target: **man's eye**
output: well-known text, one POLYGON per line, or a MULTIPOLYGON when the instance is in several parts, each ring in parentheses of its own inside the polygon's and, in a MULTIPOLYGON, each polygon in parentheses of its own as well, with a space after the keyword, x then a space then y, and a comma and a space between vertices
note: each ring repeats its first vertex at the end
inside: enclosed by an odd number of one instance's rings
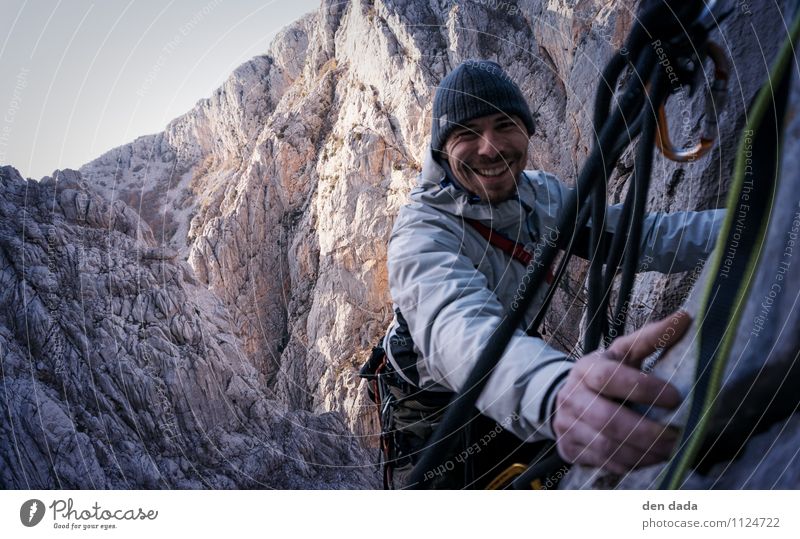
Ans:
POLYGON ((455 135, 458 140, 470 140, 474 139, 477 135, 476 133, 469 131, 462 131, 460 132, 459 132, 455 135))
POLYGON ((504 121, 497 125, 498 129, 506 130, 516 128, 516 124, 514 122, 508 121, 504 121))

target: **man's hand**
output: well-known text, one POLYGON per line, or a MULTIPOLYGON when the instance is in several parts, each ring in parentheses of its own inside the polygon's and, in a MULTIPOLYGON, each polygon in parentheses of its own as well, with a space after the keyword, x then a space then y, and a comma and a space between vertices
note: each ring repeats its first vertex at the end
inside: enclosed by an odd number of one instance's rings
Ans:
POLYGON ((631 334, 616 339, 607 350, 594 352, 580 359, 572 369, 556 398, 556 409, 553 423, 559 455, 566 461, 598 467, 616 473, 624 473, 636 467, 651 465, 669 458, 678 437, 677 431, 645 418, 620 403, 624 401, 672 409, 680 403, 680 396, 675 387, 663 380, 640 371, 641 362, 657 349, 668 349, 683 336, 692 320, 687 313, 679 311, 658 322, 652 323, 631 334))

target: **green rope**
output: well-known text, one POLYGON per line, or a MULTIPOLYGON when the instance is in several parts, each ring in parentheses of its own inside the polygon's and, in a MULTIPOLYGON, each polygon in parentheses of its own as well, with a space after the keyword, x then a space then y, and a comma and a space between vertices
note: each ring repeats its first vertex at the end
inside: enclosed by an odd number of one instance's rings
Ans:
MULTIPOLYGON (((754 250, 750 257, 734 303, 735 307, 731 315, 714 361, 712 363, 710 381, 703 403, 698 424, 685 441, 687 448, 680 456, 680 460, 674 464, 674 472, 665 486, 669 467, 665 467, 660 477, 662 488, 677 489, 681 487, 685 476, 696 456, 703 441, 719 390, 729 354, 736 336, 736 330, 747 300, 757 265, 759 261, 769 220, 763 218, 756 236, 756 244, 760 247, 754 250)), ((732 185, 728 195, 726 216, 712 260, 712 275, 717 275, 721 267, 725 251, 725 244, 735 219, 735 215, 744 182, 747 163, 747 133, 752 132, 752 138, 757 137, 764 117, 773 101, 773 82, 782 80, 794 55, 794 45, 800 32, 800 16, 796 16, 792 24, 789 38, 784 42, 771 71, 767 83, 763 85, 758 94, 739 144, 732 185)), ((700 321, 704 320, 711 302, 715 279, 711 279, 704 292, 700 321)), ((775 168, 778 177, 779 163, 775 168)), ((692 403, 688 416, 692 415, 692 403)), ((775 182, 772 186, 774 196, 775 182)))

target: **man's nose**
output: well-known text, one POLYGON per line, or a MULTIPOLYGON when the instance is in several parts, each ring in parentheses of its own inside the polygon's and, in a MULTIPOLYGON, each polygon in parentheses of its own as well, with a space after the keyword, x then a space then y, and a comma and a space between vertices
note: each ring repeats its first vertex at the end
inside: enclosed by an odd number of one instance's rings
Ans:
POLYGON ((479 156, 492 159, 497 157, 500 154, 499 149, 499 138, 493 129, 489 129, 483 131, 479 140, 478 150, 477 152, 479 156))

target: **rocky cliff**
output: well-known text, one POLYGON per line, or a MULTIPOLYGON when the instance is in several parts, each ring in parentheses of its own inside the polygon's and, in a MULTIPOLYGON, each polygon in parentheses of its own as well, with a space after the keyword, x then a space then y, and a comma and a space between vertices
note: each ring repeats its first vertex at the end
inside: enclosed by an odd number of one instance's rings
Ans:
MULTIPOLYGON (((591 107, 600 69, 626 36, 636 9, 635 1, 557 0, 523 2, 484 0, 323 0, 319 9, 279 33, 266 54, 241 65, 217 91, 158 134, 142 137, 73 171, 58 172, 40 182, 24 182, 10 168, 3 171, 3 310, 0 321, 5 375, 16 382, 2 390, 16 412, 0 423, 4 432, 5 486, 349 486, 374 484, 368 456, 358 449, 364 437, 377 429, 356 370, 392 318, 385 266, 386 246, 393 219, 419 172, 427 139, 432 96, 443 75, 465 58, 496 59, 520 85, 538 121, 531 143, 530 166, 554 172, 571 184, 593 141, 591 107), (25 461, 24 472, 9 472, 25 461)), ((656 160, 650 209, 666 211, 720 206, 732 163, 730 151, 748 103, 764 77, 764 65, 751 61, 756 50, 769 59, 783 36, 766 30, 780 23, 780 6, 765 4, 734 12, 714 35, 730 53, 735 70, 716 149, 707 157, 687 166, 656 160)), ((668 278, 646 273, 640 277, 631 314, 634 324, 679 305, 697 274, 668 278)), ((577 265, 547 324, 554 342, 569 350, 576 346, 582 269, 577 265)), ((703 113, 703 99, 681 88, 668 107, 672 117, 685 118, 690 138, 703 113)), ((615 174, 610 196, 617 201, 634 164, 629 151, 615 174)))
POLYGON ((299 410, 291 411, 265 394, 224 304, 194 278, 192 269, 159 243, 137 213, 120 201, 110 203, 92 192, 76 172, 64 172, 38 182, 22 180, 12 167, 1 167, 0 172, 0 342, 3 383, 0 390, 4 412, 0 427, 0 483, 5 488, 355 488, 373 484, 363 451, 336 414, 315 415, 299 410))

